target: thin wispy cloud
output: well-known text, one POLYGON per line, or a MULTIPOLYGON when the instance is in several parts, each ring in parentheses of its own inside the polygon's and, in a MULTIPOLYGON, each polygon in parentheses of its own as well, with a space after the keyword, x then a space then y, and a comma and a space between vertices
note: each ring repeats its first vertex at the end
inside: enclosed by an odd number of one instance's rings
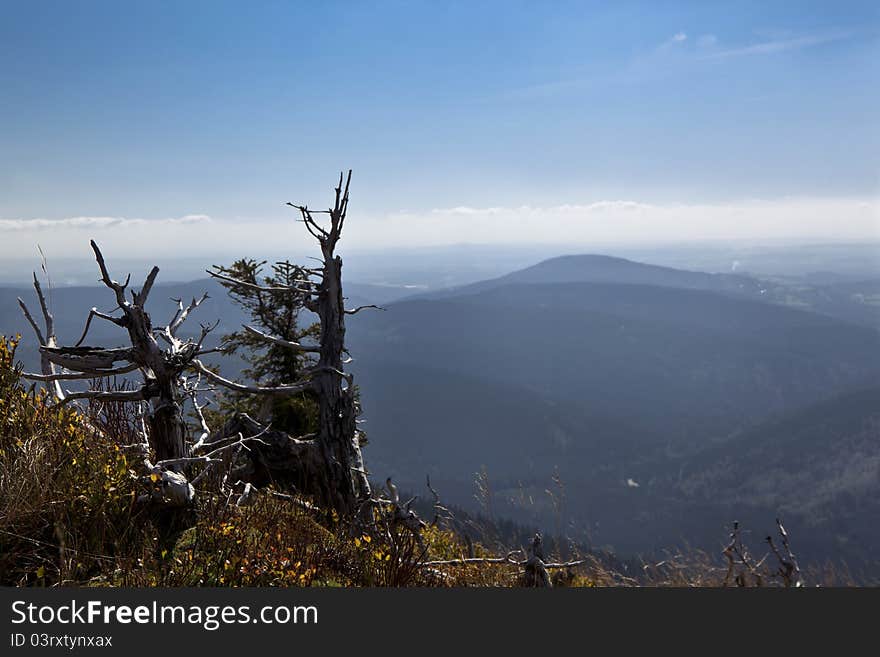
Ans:
POLYGON ((717 36, 713 34, 706 34, 699 36, 696 42, 698 47, 705 48, 709 48, 714 46, 717 44, 718 40, 717 36))
POLYGON ((801 50, 854 38, 858 33, 854 30, 838 30, 795 36, 788 32, 776 32, 772 37, 765 33, 762 41, 745 44, 725 44, 714 33, 704 33, 692 39, 685 30, 678 31, 651 50, 633 58, 616 70, 585 76, 539 83, 516 89, 505 95, 512 99, 535 99, 576 91, 626 80, 637 80, 653 77, 659 69, 667 71, 672 67, 685 65, 689 61, 702 61, 766 55, 801 50))
POLYGON ((686 42, 689 36, 683 31, 679 31, 664 41, 657 47, 657 51, 661 52, 680 46, 686 42))
POLYGON ((768 40, 743 46, 731 47, 704 55, 703 59, 715 59, 748 56, 766 55, 789 51, 799 50, 839 41, 851 38, 854 34, 848 31, 836 31, 830 33, 807 35, 797 37, 768 40))

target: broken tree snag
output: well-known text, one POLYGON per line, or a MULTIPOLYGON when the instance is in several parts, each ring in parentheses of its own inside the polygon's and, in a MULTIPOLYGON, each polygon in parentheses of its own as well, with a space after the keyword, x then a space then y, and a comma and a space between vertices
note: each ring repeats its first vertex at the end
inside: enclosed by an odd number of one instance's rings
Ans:
MULTIPOLYGON (((291 381, 282 386, 250 386, 232 382, 197 364, 204 375, 213 382, 239 392, 266 395, 300 394, 307 389, 318 401, 318 429, 314 438, 308 438, 308 449, 299 442, 290 442, 291 449, 305 457, 301 464, 288 457, 281 458, 277 468, 266 462, 266 472, 279 471, 281 462, 297 471, 289 476, 300 483, 297 492, 314 498, 318 505, 348 516, 354 515, 372 495, 364 467, 356 422, 356 392, 351 374, 345 372, 345 308, 343 304, 342 259, 336 252, 347 214, 351 174, 340 174, 332 208, 317 211, 291 203, 287 204, 297 210, 306 229, 318 242, 321 250, 321 267, 303 270, 305 278, 288 287, 269 289, 252 282, 208 271, 227 286, 266 292, 295 292, 302 295, 302 306, 318 315, 320 338, 317 345, 304 345, 287 341, 286 348, 317 354, 316 363, 302 372, 292 373, 291 381), (317 220, 316 215, 327 215, 327 219, 317 220)), ((275 345, 286 341, 248 326, 249 334, 275 345)))
POLYGON ((386 480, 386 487, 389 493, 389 502, 391 506, 393 522, 403 526, 415 535, 420 544, 422 542, 420 531, 427 528, 427 524, 418 517, 411 507, 416 498, 413 498, 404 503, 401 503, 399 493, 397 488, 389 476, 386 480))
POLYGON ((345 331, 345 312, 342 285, 342 259, 334 252, 341 236, 347 213, 351 175, 350 169, 343 185, 342 172, 336 187, 334 205, 329 211, 330 227, 324 228, 314 219, 314 213, 305 206, 296 206, 307 229, 319 242, 323 260, 316 291, 307 301, 307 306, 318 315, 321 329, 318 357, 313 383, 319 403, 319 429, 317 439, 327 471, 319 497, 331 503, 332 508, 350 515, 354 513, 362 500, 372 495, 365 471, 356 424, 355 391, 351 375, 344 373, 345 331))
MULTIPOLYGON (((140 291, 130 291, 130 299, 126 295, 130 277, 122 284, 111 278, 103 255, 96 242, 90 241, 101 275, 100 280, 113 294, 118 316, 100 312, 93 308, 89 312, 81 338, 75 346, 62 346, 41 340, 41 355, 49 363, 69 371, 63 375, 55 372, 32 377, 59 385, 60 380, 94 379, 140 370, 143 382, 138 389, 129 391, 110 391, 95 389, 64 393, 60 403, 72 402, 80 399, 94 401, 146 402, 150 408, 143 420, 146 442, 157 464, 163 464, 161 470, 176 472, 179 476, 166 479, 175 483, 174 489, 186 493, 173 495, 172 504, 189 503, 192 499, 189 483, 183 484, 191 455, 183 412, 185 396, 183 373, 199 355, 203 341, 213 327, 204 325, 197 340, 183 340, 177 337, 177 331, 189 315, 204 299, 194 300, 185 308, 182 302, 166 327, 154 327, 145 306, 159 270, 156 266, 148 274, 140 291), (130 345, 118 348, 79 346, 87 337, 91 322, 95 318, 113 323, 127 331, 130 345)), ((148 469, 157 467, 146 461, 148 469)))
POLYGON ((532 541, 527 547, 527 558, 524 563, 523 585, 527 587, 550 587, 552 586, 544 559, 543 546, 543 541, 540 533, 536 533, 532 541))

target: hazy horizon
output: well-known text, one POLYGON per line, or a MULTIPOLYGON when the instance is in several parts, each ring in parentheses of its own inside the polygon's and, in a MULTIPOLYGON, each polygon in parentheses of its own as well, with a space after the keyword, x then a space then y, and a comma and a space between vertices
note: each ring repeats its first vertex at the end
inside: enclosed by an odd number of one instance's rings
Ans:
MULTIPOLYGON (((352 248, 344 253, 345 279, 349 284, 432 289, 462 285, 507 274, 552 258, 577 255, 603 255, 678 269, 716 273, 738 273, 761 277, 803 277, 831 273, 842 280, 858 281, 880 278, 880 242, 862 242, 842 240, 818 241, 803 238, 796 240, 695 240, 684 242, 622 242, 507 244, 449 244, 414 247, 392 247, 381 249, 352 248)), ((284 260, 306 263, 315 255, 305 243, 292 252, 277 248, 258 253, 240 250, 184 256, 163 255, 111 256, 106 258, 115 276, 131 273, 134 280, 156 265, 160 267, 159 284, 180 283, 207 278, 206 269, 214 264, 228 264, 242 256, 274 262, 284 260)), ((88 242, 83 240, 75 256, 72 247, 65 256, 57 257, 43 249, 51 282, 54 287, 101 286, 88 242)), ((34 247, 32 254, 0 259, 0 287, 30 288, 32 272, 40 272, 41 262, 40 249, 34 247)))

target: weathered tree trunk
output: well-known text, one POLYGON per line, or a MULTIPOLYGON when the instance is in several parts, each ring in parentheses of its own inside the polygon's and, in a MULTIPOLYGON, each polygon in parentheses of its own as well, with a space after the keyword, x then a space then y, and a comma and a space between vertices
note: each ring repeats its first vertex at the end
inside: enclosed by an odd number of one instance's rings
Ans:
POLYGON ((324 498, 334 499, 333 507, 353 514, 355 505, 369 493, 369 484, 364 472, 356 427, 356 416, 352 378, 343 376, 343 354, 345 347, 345 313, 342 290, 342 259, 334 254, 335 240, 322 243, 324 259, 323 279, 318 292, 317 309, 322 328, 320 351, 315 385, 319 401, 319 429, 318 438, 326 469, 324 498), (343 388, 343 379, 347 379, 347 387, 343 388))
MULTIPOLYGON (((151 412, 147 419, 148 428, 157 461, 178 461, 189 456, 186 441, 186 425, 183 417, 182 402, 176 393, 176 382, 168 381, 166 376, 163 381, 157 381, 156 385, 159 391, 159 395, 151 400, 151 412)), ((182 463, 171 463, 168 468, 180 472, 184 470, 182 463)))
MULTIPOLYGON (((291 385, 265 388, 236 384, 223 378, 197 363, 200 370, 210 380, 240 392, 273 395, 299 394, 306 390, 316 393, 319 405, 319 427, 317 435, 297 439, 287 436, 288 452, 279 451, 279 432, 267 431, 269 447, 253 444, 249 454, 255 477, 288 484, 298 492, 313 497, 318 504, 344 515, 353 515, 371 493, 362 458, 356 424, 355 391, 351 374, 345 373, 345 316, 358 310, 345 310, 342 283, 342 259, 335 253, 347 212, 351 171, 346 180, 340 177, 336 192, 334 207, 325 212, 330 216, 330 226, 326 229, 316 222, 312 211, 304 206, 296 206, 308 231, 319 241, 322 254, 322 268, 308 271, 320 276, 320 281, 302 280, 296 290, 306 293, 305 307, 319 315, 320 345, 303 345, 265 334, 251 327, 244 327, 252 334, 268 342, 298 351, 318 353, 317 364, 305 371, 305 378, 291 385)), ((248 426, 254 434, 253 419, 239 416, 221 432, 225 437, 248 426)), ((265 292, 274 290, 209 272, 226 283, 265 292)))
POLYGON ((319 241, 323 258, 320 283, 310 307, 318 314, 321 328, 319 356, 313 381, 319 402, 319 429, 317 439, 325 469, 319 496, 339 512, 352 515, 363 500, 367 499, 371 493, 363 462, 356 425, 355 392, 352 375, 344 373, 345 333, 345 314, 354 312, 345 310, 342 283, 342 258, 334 253, 347 213, 351 170, 343 186, 342 174, 335 190, 336 195, 334 207, 330 211, 330 228, 326 231, 315 222, 310 211, 305 207, 299 207, 306 226, 319 241))

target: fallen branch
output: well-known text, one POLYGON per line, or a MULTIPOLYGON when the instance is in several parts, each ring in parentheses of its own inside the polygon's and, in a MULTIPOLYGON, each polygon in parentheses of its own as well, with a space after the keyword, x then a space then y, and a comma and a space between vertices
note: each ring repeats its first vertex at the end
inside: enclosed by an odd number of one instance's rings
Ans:
POLYGON ((445 566, 461 566, 477 564, 508 564, 520 566, 524 565, 526 561, 514 559, 513 555, 521 553, 521 550, 515 550, 502 557, 481 557, 440 560, 426 561, 419 564, 424 567, 445 566))

